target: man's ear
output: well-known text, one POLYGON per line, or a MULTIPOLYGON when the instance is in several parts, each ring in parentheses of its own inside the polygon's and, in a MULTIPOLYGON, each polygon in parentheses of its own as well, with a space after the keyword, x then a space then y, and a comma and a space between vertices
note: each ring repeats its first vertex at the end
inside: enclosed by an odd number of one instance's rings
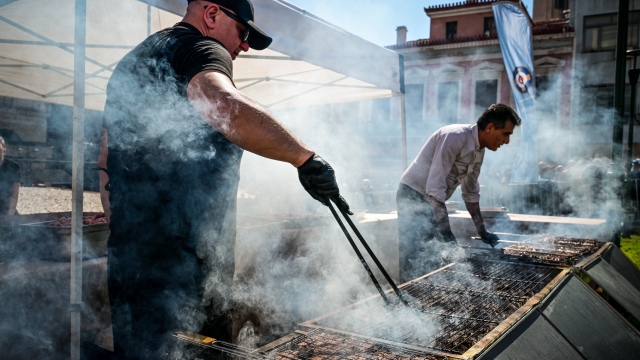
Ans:
POLYGON ((489 123, 485 128, 485 132, 489 132, 489 133, 493 131, 494 129, 495 131, 495 124, 493 123, 489 123))
POLYGON ((212 4, 207 6, 207 7, 204 11, 203 15, 206 26, 213 29, 215 27, 216 21, 216 16, 219 14, 220 10, 217 4, 212 4))

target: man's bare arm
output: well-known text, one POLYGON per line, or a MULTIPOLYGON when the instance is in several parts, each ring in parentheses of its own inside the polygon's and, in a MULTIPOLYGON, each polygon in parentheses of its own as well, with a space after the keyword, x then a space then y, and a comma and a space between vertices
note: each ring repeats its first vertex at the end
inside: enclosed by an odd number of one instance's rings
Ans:
MULTIPOLYGON (((107 173, 103 171, 99 171, 99 177, 100 197, 103 208, 107 220, 110 224, 110 217, 111 213, 110 209, 109 192, 105 189, 105 185, 109 182, 109 177, 107 173)), ((102 131, 102 136, 100 152, 97 163, 97 167, 107 169, 108 146, 107 139, 107 130, 103 128, 102 131)))
POLYGON ((220 132, 233 143, 246 150, 264 157, 286 162, 298 167, 313 155, 313 151, 296 138, 264 108, 245 94, 235 88, 228 76, 216 71, 203 71, 193 77, 189 84, 187 93, 189 101, 208 124, 220 132))
POLYGON ((9 204, 9 207, 7 215, 11 216, 15 214, 17 206, 19 194, 20 186, 20 184, 21 183, 17 182, 12 185, 12 192, 9 204))

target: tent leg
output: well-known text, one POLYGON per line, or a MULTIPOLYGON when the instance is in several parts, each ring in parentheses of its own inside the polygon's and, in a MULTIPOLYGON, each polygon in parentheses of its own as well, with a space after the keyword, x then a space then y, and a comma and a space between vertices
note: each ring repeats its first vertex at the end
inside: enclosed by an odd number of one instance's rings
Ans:
POLYGON ((147 37, 151 35, 151 9, 152 9, 151 5, 148 4, 147 7, 147 37))
POLYGON ((81 316, 82 304, 82 243, 84 170, 84 133, 85 99, 85 65, 86 31, 86 0, 75 0, 75 33, 74 56, 74 94, 73 117, 72 186, 72 227, 71 250, 70 298, 71 334, 71 360, 80 360, 81 316))

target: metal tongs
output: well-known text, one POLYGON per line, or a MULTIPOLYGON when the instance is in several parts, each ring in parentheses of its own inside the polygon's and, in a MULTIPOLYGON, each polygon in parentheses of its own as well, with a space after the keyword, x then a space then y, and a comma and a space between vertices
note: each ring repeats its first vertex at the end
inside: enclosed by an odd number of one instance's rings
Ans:
MULTIPOLYGON (((337 206, 340 211, 347 222, 377 266, 400 300, 407 308, 411 308, 405 299, 402 294, 375 255, 346 212, 337 206)), ((369 275, 381 296, 387 305, 391 303, 390 302, 381 287, 357 246, 332 205, 330 200, 327 205, 349 241, 360 261, 369 275)), ((338 204, 336 198, 332 198, 331 200, 338 204)))

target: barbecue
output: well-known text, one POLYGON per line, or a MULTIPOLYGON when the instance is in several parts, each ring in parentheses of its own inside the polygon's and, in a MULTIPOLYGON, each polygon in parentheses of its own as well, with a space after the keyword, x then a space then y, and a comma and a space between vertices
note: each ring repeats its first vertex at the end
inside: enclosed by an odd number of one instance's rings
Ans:
MULTIPOLYGON (((595 240, 564 237, 545 234, 529 238, 510 248, 529 246, 535 248, 539 256, 510 255, 501 251, 488 250, 497 257, 489 259, 472 257, 462 262, 452 263, 433 272, 399 286, 402 296, 392 296, 392 289, 385 291, 387 301, 380 294, 339 310, 299 324, 299 330, 252 353, 251 358, 286 360, 327 359, 452 359, 494 358, 499 351, 491 346, 509 337, 508 344, 529 328, 527 319, 537 319, 543 314, 550 317, 542 321, 548 324, 556 313, 548 313, 545 309, 553 306, 554 301, 569 301, 572 289, 559 296, 556 290, 566 288, 568 282, 582 282, 577 274, 602 259, 604 253, 620 251, 609 243, 599 243, 595 240), (544 256, 555 256, 561 254, 563 259, 543 263, 544 256)), ((624 353, 633 353, 625 347, 634 346, 623 341, 624 353)), ((588 304, 599 300, 596 292, 588 304)), ((558 318, 552 320, 559 324, 558 318)))
POLYGON ((374 339, 407 345, 450 356, 461 355, 522 306, 531 298, 542 290, 560 273, 559 269, 532 265, 478 260, 473 259, 468 262, 450 265, 433 274, 415 280, 403 286, 402 290, 406 293, 410 306, 417 314, 422 323, 417 323, 403 308, 401 304, 385 308, 380 298, 356 305, 335 315, 313 320, 302 325, 312 328, 319 328, 349 333, 362 334, 374 339), (372 308, 386 309, 387 313, 377 316, 362 316, 372 308), (423 331, 416 331, 417 327, 423 331))
MULTIPOLYGON (((496 341, 535 309, 537 304, 551 293, 552 289, 571 274, 569 267, 596 256, 610 246, 592 239, 576 238, 546 234, 529 237, 522 241, 503 241, 511 244, 503 249, 485 249, 464 261, 450 264, 435 271, 397 287, 390 278, 387 279, 392 289, 383 291, 334 208, 329 207, 380 294, 337 311, 300 324, 296 335, 260 349, 261 353, 251 353, 251 357, 285 360, 292 359, 467 359, 474 358, 486 350, 487 346, 496 341)), ((387 274, 353 223, 343 214, 348 224, 386 278, 387 274)), ((218 348, 223 351, 232 352, 227 349, 218 348)))
MULTIPOLYGON (((83 225, 107 224, 106 217, 104 213, 100 213, 90 216, 83 216, 83 225)), ((50 222, 45 225, 51 227, 72 227, 72 217, 62 217, 58 219, 50 222)))
POLYGON ((316 330, 299 337, 273 350, 271 358, 276 360, 305 359, 347 359, 351 360, 364 359, 396 360, 400 359, 407 360, 432 360, 447 359, 443 357, 415 350, 408 349, 358 337, 350 336, 327 330, 316 330))
POLYGON ((525 240, 519 243, 505 247, 503 250, 504 255, 520 258, 534 263, 561 266, 566 266, 575 264, 581 257, 591 254, 600 247, 600 243, 592 239, 583 239, 543 234, 525 240))

